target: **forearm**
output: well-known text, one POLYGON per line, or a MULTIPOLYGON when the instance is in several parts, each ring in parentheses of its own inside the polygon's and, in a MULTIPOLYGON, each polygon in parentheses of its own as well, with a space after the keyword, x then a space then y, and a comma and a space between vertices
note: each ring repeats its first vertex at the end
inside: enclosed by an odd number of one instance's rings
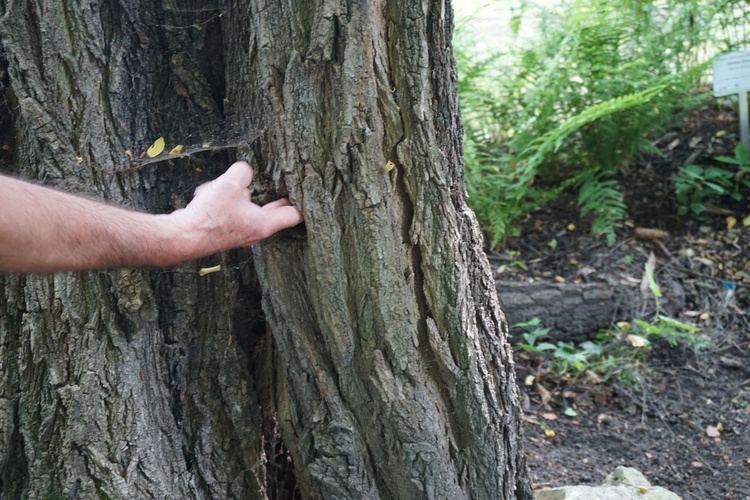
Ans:
POLYGON ((302 223, 302 213, 285 198, 260 206, 252 202, 248 188, 254 176, 251 167, 246 162, 236 162, 221 176, 199 187, 189 205, 168 215, 156 215, 134 212, 38 186, 0 175, 0 271, 48 272, 109 267, 165 266, 209 255, 219 251, 250 246, 282 229, 302 223))
POLYGON ((196 235, 182 234, 174 216, 138 213, 9 178, 0 176, 0 270, 39 272, 107 267, 128 267, 170 265, 192 257, 190 239, 196 235))

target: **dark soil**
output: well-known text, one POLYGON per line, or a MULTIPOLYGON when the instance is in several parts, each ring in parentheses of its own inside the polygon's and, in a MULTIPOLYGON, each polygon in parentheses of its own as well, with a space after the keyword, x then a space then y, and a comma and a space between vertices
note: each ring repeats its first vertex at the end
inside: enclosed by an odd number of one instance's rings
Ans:
MULTIPOLYGON (((686 163, 722 165, 712 159, 719 155, 733 156, 739 128, 733 109, 713 106, 700 109, 655 143, 664 156, 650 155, 623 171, 619 180, 632 219, 618 232, 619 240, 612 248, 588 233, 589 221, 579 218, 575 195, 566 195, 525 221, 522 235, 491 261, 508 263, 500 269, 505 280, 580 283, 598 281, 633 290, 632 296, 638 296, 644 265, 652 253, 656 258, 655 277, 663 292, 661 313, 702 328, 697 334, 712 342, 712 349, 698 353, 682 344, 672 348, 667 342, 656 341, 645 355, 648 370, 633 373, 641 382, 638 387, 587 373, 560 375, 551 370, 548 356, 516 351, 516 369, 525 411, 526 452, 535 488, 579 484, 599 484, 619 464, 637 468, 655 485, 666 487, 686 499, 750 499, 750 249, 750 227, 742 224, 750 213, 747 192, 740 203, 728 198, 711 199, 711 212, 701 220, 678 216, 671 178, 686 163), (636 238, 635 228, 663 229, 670 237, 666 240, 636 238), (573 410, 576 416, 565 416, 565 407, 573 410)), ((653 318, 653 304, 635 301, 620 307, 620 319, 653 318)))

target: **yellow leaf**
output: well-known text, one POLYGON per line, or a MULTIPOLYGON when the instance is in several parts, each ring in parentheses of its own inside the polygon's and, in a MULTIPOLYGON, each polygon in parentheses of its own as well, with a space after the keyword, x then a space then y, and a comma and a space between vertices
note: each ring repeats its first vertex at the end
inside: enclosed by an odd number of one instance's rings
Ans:
POLYGON ((571 223, 565 228, 569 231, 574 231, 576 228, 575 224, 571 223))
POLYGON ((147 151, 146 154, 149 158, 153 158, 159 155, 164 150, 165 146, 165 141, 163 137, 157 139, 147 151))
POLYGON ((395 166, 395 165, 392 161, 388 161, 386 164, 385 169, 386 172, 390 172, 395 166))
POLYGON ((639 488, 639 492, 644 494, 648 492, 650 488, 642 486, 640 487, 639 488))
POLYGON ((177 145, 167 154, 170 156, 177 155, 181 153, 184 147, 183 145, 177 145))
POLYGON ((210 146, 210 144, 208 143, 203 143, 202 146, 202 148, 209 148, 210 146))
POLYGON ((737 223, 737 219, 733 216, 729 215, 726 219, 727 228, 731 230, 736 224, 737 223))
POLYGON ((632 347, 637 348, 643 347, 648 345, 648 343, 646 339, 645 338, 638 335, 632 334, 628 334, 627 337, 628 341, 631 343, 632 347))
POLYGON ((547 437, 551 438, 555 437, 556 434, 554 430, 550 429, 544 429, 544 433, 547 437))
POLYGON ((748 227, 746 226, 750 226, 750 215, 746 216, 748 217, 743 218, 743 226, 748 227))
POLYGON ((716 429, 720 432, 724 430, 723 424, 720 422, 716 424, 716 429))
POLYGON ((719 130, 721 131, 717 131, 715 135, 717 136, 715 137, 721 137, 725 135, 726 133, 726 131, 724 130, 719 130))
POLYGON ((212 267, 207 268, 203 268, 199 270, 199 276, 204 276, 211 273, 217 272, 221 270, 221 265, 217 265, 212 267))
POLYGON ((607 417, 607 415, 603 413, 600 413, 597 418, 598 423, 602 423, 607 417))
POLYGON ((707 312, 703 312, 705 313, 700 314, 699 319, 703 321, 705 321, 709 319, 710 318, 710 314, 707 312))
POLYGON ((616 323, 616 325, 620 330, 625 331, 629 331, 632 327, 632 326, 629 322, 625 321, 621 321, 616 323))
POLYGON ((524 382, 525 386, 533 386, 535 381, 535 376, 533 375, 527 375, 525 378, 524 382))

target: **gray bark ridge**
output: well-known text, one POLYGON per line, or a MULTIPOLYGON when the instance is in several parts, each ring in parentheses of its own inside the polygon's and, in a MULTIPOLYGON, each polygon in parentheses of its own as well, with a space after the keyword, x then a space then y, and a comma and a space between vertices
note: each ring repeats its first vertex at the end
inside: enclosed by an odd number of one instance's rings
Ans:
POLYGON ((269 84, 266 108, 270 121, 269 174, 282 182, 305 213, 307 236, 303 241, 271 240, 257 246, 254 253, 264 293, 264 308, 281 356, 277 410, 284 442, 291 450, 303 489, 327 498, 532 498, 520 447, 520 414, 505 321, 499 307, 477 224, 464 202, 459 118, 455 90, 455 70, 450 49, 452 14, 446 2, 318 2, 302 5, 259 2, 251 19, 258 70, 269 84), (273 20, 309 18, 302 37, 293 27, 273 20))

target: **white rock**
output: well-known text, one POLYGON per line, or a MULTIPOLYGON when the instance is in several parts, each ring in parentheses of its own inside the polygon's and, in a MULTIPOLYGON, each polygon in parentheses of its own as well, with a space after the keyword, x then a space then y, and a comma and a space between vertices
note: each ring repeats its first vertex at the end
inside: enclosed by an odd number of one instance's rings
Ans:
POLYGON ((637 469, 626 467, 617 467, 617 469, 606 478, 602 485, 597 487, 587 486, 569 486, 547 489, 536 492, 536 500, 681 500, 680 496, 661 487, 654 487, 637 469))

